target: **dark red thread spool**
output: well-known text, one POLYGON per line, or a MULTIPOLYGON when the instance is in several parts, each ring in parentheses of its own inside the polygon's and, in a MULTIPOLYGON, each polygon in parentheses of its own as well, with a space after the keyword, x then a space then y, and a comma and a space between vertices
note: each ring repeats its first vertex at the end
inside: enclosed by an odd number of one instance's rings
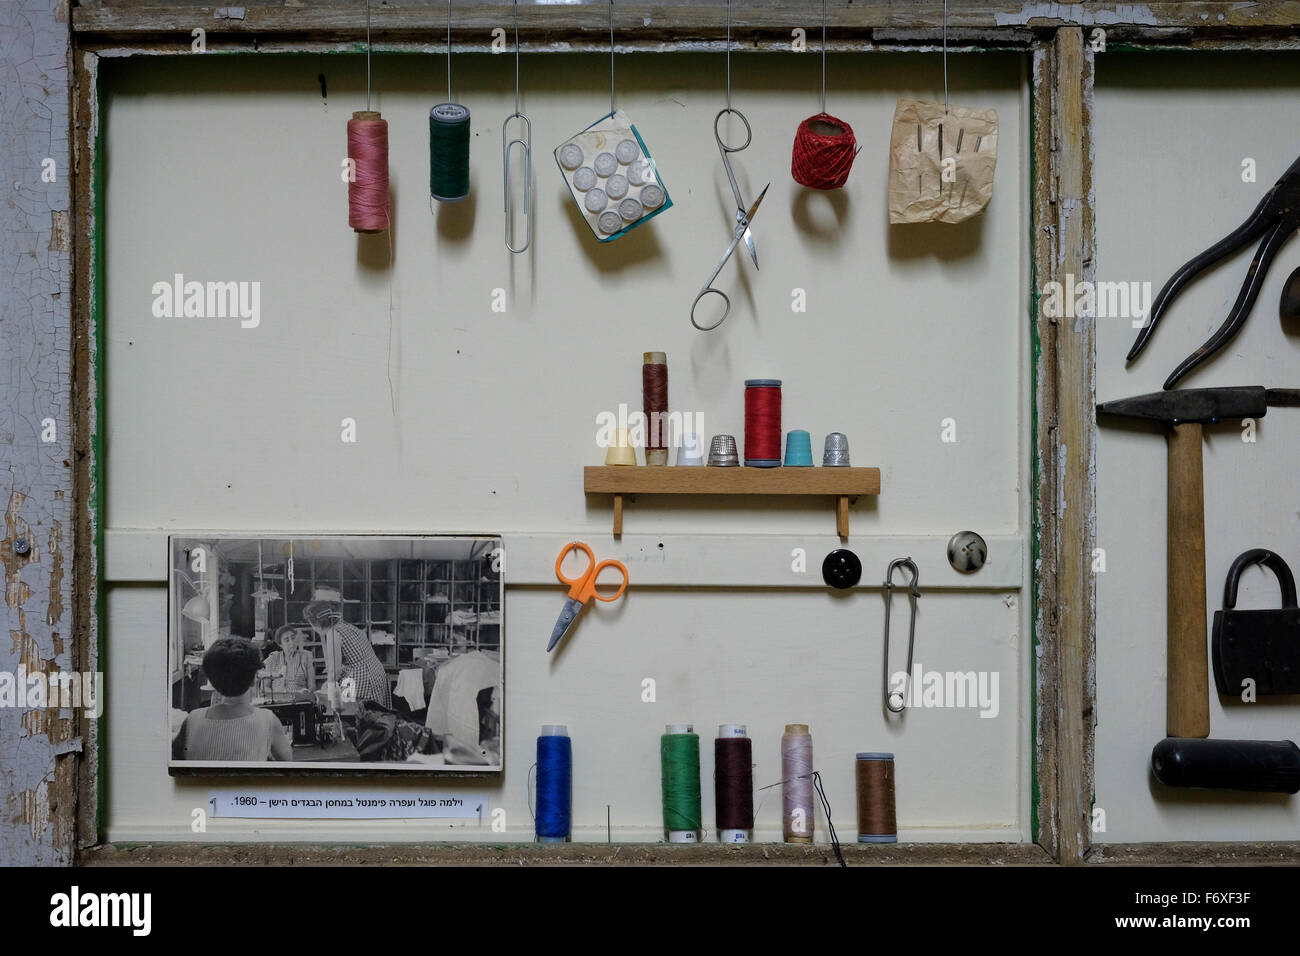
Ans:
POLYGON ((668 462, 668 376, 665 352, 644 352, 643 357, 643 411, 646 421, 646 447, 645 458, 647 466, 666 466, 668 462))
POLYGON ((748 843, 754 826, 752 741, 747 737, 745 725, 725 724, 719 726, 719 735, 715 740, 715 799, 716 827, 721 843, 748 843))
POLYGON ((766 379, 753 379, 745 381, 745 408, 744 465, 751 467, 776 467, 781 465, 781 409, 782 397, 780 380, 766 379))
POLYGON ((859 150, 851 126, 842 120, 823 112, 804 120, 797 129, 792 152, 792 175, 796 182, 806 187, 822 190, 840 189, 846 182, 854 160, 859 150))

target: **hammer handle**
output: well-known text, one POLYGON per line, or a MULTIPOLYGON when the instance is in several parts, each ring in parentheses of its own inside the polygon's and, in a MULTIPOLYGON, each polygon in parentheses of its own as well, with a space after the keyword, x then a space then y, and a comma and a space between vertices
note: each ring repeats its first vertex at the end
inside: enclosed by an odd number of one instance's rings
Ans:
POLYGON ((1167 583, 1167 736, 1206 738, 1210 736, 1207 636, 1205 535, 1203 475, 1203 431, 1200 423, 1175 424, 1168 440, 1167 583))

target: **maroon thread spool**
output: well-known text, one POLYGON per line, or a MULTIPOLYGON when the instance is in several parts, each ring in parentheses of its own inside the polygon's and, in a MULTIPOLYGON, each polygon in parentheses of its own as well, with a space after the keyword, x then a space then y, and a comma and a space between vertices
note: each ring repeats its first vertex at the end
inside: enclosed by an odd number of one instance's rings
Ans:
POLYGON ((750 842, 754 826, 752 741, 747 737, 745 724, 721 724, 715 742, 715 795, 716 827, 720 842, 731 844, 750 842))
POLYGON ((744 465, 750 467, 777 467, 781 465, 781 407, 782 397, 780 380, 768 379, 745 380, 745 410, 744 465))

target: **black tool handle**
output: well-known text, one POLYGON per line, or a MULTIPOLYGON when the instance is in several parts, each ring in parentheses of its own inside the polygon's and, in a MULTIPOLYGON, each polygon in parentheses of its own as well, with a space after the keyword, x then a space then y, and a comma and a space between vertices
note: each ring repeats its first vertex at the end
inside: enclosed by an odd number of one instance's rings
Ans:
POLYGON ((1166 786, 1295 794, 1300 788, 1300 747, 1290 740, 1276 741, 1165 738, 1152 751, 1152 769, 1157 779, 1166 786))
POLYGON ((1280 555, 1270 550, 1261 548, 1245 551, 1235 559, 1229 569, 1225 584, 1224 601, 1224 609, 1235 609, 1240 574, 1245 568, 1254 564, 1260 564, 1272 570, 1279 581, 1282 597, 1281 608, 1297 608, 1296 585, 1291 571, 1285 560, 1280 555))

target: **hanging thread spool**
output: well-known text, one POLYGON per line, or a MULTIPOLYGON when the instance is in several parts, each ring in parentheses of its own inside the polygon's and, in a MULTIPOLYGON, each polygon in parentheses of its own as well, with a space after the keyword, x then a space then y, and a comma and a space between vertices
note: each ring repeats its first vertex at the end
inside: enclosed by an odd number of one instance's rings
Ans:
POLYGON ((444 202, 460 201, 468 195, 469 185, 470 110, 460 104, 448 102, 431 107, 429 118, 430 162, 430 193, 432 198, 444 202))
POLYGON ((841 188, 847 180, 854 160, 859 150, 851 126, 842 120, 823 112, 803 120, 797 129, 793 147, 791 172, 796 182, 808 188, 827 190, 841 188))
POLYGON ((813 842, 814 828, 813 748, 808 726, 803 724, 788 724, 781 741, 783 816, 783 834, 785 842, 809 844, 813 842))
POLYGON ((895 776, 894 753, 868 753, 856 754, 856 774, 858 825, 858 843, 897 843, 897 830, 895 800, 895 776))
POLYGON ((572 784, 572 756, 571 741, 564 725, 544 725, 537 741, 537 768, 535 829, 538 842, 564 842, 569 838, 571 826, 572 784))
POLYGON ((715 740, 715 799, 716 825, 722 843, 749 843, 754 825, 752 744, 746 733, 745 725, 724 724, 719 726, 718 736, 715 740))
POLYGON ((647 466, 666 466, 668 462, 668 377, 665 352, 644 352, 643 357, 643 411, 646 421, 647 436, 645 457, 647 466))
POLYGON ((748 467, 776 467, 781 465, 781 411, 782 397, 780 380, 766 379, 753 379, 745 381, 745 409, 744 464, 748 467))
POLYGON ((347 124, 347 152, 351 174, 348 187, 349 224, 357 233, 377 233, 388 229, 389 220, 388 125, 378 111, 355 111, 347 124))
POLYGON ((698 843, 702 825, 699 738, 690 724, 669 724, 661 740, 661 783, 664 829, 669 843, 698 843))

